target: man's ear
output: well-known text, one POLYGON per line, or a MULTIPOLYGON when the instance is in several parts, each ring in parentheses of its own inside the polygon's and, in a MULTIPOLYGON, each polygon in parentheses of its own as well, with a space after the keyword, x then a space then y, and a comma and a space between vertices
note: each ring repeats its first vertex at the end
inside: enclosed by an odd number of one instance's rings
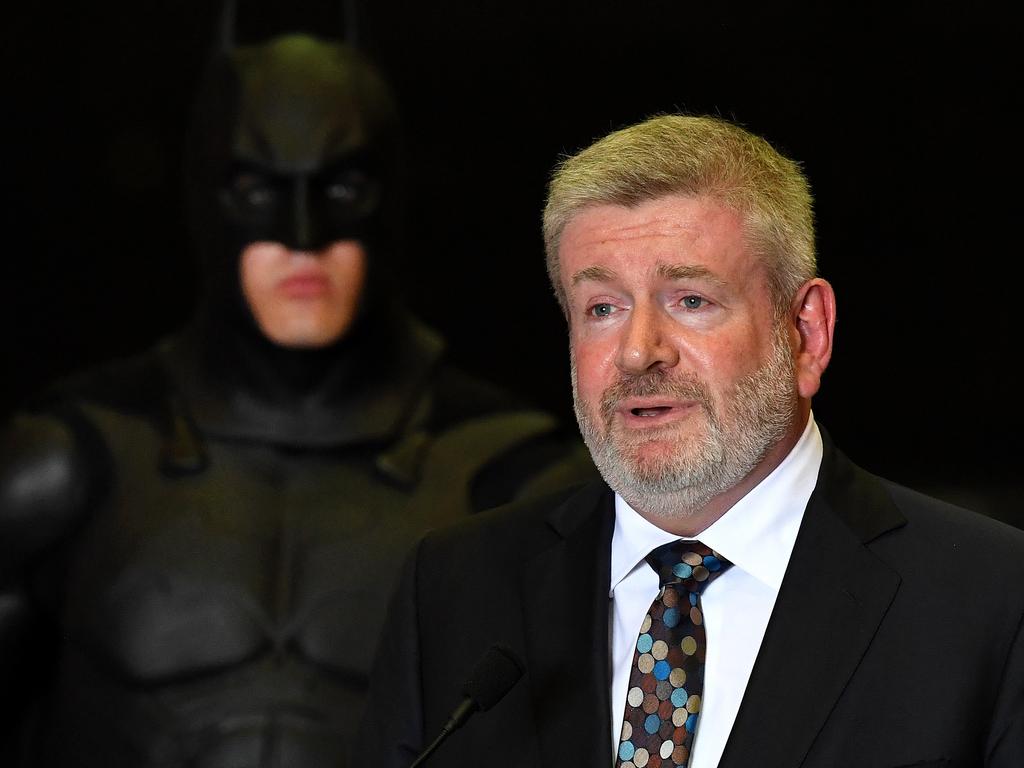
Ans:
POLYGON ((814 278, 803 285, 798 292, 791 307, 791 317, 797 342, 795 350, 795 363, 798 391, 801 398, 810 399, 819 389, 822 376, 830 360, 832 349, 836 311, 835 296, 831 285, 823 278, 814 278))

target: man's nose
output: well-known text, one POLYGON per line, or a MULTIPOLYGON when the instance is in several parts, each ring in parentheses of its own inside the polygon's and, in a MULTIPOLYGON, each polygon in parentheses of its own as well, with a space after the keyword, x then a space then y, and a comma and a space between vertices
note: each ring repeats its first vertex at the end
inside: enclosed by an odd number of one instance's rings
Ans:
POLYGON ((672 337, 670 327, 671 321, 658 307, 637 305, 632 308, 629 318, 623 328, 616 363, 617 367, 623 372, 637 374, 649 372, 655 369, 666 369, 674 367, 679 361, 679 351, 672 337))
POLYGON ((322 221, 322 217, 310 177, 300 176, 295 179, 291 189, 290 209, 287 218, 286 244, 295 250, 313 252, 321 252, 330 240, 322 221))
POLYGON ((291 236, 294 246, 300 250, 310 250, 313 245, 313 229, 311 217, 308 182, 305 178, 299 178, 293 187, 292 208, 292 229, 291 236))

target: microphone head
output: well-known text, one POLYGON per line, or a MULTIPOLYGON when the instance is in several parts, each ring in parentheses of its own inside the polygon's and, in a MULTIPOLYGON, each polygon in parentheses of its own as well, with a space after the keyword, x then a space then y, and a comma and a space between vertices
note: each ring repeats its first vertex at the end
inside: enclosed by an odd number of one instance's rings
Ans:
POLYGON ((510 648, 502 644, 493 644, 478 662, 463 687, 463 694, 474 702, 480 711, 486 711, 502 699, 521 677, 525 667, 519 656, 510 648))

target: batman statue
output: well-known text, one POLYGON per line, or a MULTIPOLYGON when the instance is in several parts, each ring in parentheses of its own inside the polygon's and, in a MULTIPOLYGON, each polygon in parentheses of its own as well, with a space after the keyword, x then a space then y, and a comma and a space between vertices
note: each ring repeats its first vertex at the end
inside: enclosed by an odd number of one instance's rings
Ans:
POLYGON ((515 498, 555 490, 592 476, 585 450, 555 419, 444 363, 442 340, 403 305, 401 141, 395 99, 380 72, 352 47, 303 35, 287 35, 220 54, 202 79, 186 154, 187 210, 203 278, 203 294, 190 324, 146 353, 73 376, 9 418, 0 435, 0 760, 5 765, 96 768, 319 768, 345 766, 390 592, 410 545, 427 529, 515 498))

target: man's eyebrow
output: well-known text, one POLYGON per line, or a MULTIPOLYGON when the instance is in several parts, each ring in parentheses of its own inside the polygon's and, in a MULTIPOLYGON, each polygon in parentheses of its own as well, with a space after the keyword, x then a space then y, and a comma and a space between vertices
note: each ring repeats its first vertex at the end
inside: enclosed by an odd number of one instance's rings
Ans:
POLYGON ((580 270, 573 274, 571 280, 571 285, 575 286, 585 281, 609 282, 615 279, 616 273, 612 270, 602 266, 596 265, 580 270))
POLYGON ((707 268, 701 265, 669 264, 660 263, 657 268, 658 276, 664 279, 671 280, 676 280, 699 279, 708 281, 718 285, 723 285, 724 281, 707 268))

